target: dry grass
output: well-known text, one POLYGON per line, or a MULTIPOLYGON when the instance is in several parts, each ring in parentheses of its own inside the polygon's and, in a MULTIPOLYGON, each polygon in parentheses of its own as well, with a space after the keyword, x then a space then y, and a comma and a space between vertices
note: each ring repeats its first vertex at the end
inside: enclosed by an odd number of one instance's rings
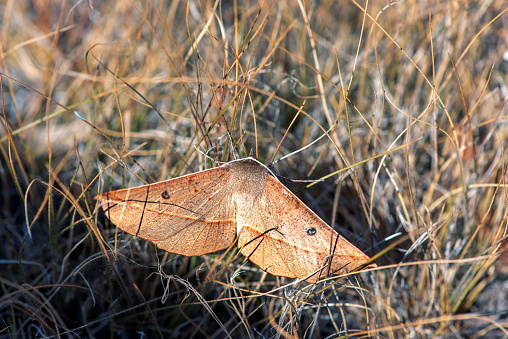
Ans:
POLYGON ((500 337, 508 335, 508 296, 506 242, 507 227, 508 53, 508 15, 505 1, 364 1, 324 1, 312 2, 178 2, 112 1, 79 2, 5 1, 1 3, 1 66, 2 78, 2 126, 0 130, 0 238, 0 337, 207 337, 211 338, 286 337, 500 337), (267 165, 301 104, 303 109, 276 156, 275 172, 294 179, 327 179, 302 190, 302 185, 288 183, 310 207, 367 254, 376 256, 379 269, 313 285, 266 275, 254 264, 218 254, 189 258, 157 251, 151 243, 126 235, 107 222, 93 197, 99 192, 166 179, 211 166, 196 148, 224 161, 230 156, 228 131, 241 157, 251 153, 267 165), (203 280, 217 262, 223 271, 211 283, 203 280), (47 100, 42 93, 69 107, 68 111, 47 100), (76 109, 87 122, 72 113, 76 109))

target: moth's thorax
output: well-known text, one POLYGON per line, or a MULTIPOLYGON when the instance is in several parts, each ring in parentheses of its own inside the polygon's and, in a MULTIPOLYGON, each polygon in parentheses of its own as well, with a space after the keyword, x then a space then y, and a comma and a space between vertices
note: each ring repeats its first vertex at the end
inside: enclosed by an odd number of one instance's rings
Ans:
POLYGON ((266 168, 253 160, 247 159, 246 160, 236 161, 227 165, 231 170, 231 177, 228 184, 232 194, 233 203, 236 205, 237 213, 243 214, 247 214, 258 204, 264 193, 266 181, 266 176, 270 175, 266 168))
POLYGON ((229 181, 231 190, 238 193, 255 195, 262 194, 266 180, 264 175, 269 175, 266 168, 253 160, 248 159, 246 160, 233 162, 227 165, 231 168, 231 177, 229 181))

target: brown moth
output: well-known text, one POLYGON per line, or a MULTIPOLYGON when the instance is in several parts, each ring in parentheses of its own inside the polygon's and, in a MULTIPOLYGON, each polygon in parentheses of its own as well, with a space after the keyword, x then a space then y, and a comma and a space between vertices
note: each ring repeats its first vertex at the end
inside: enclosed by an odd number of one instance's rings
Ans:
POLYGON ((338 234, 274 177, 266 167, 253 158, 245 158, 227 163, 219 167, 148 185, 108 192, 96 197, 101 203, 107 217, 123 231, 151 241, 158 247, 169 252, 189 256, 195 256, 215 252, 229 247, 236 239, 242 254, 270 274, 314 282, 330 273, 343 274, 367 262, 370 258, 338 234))

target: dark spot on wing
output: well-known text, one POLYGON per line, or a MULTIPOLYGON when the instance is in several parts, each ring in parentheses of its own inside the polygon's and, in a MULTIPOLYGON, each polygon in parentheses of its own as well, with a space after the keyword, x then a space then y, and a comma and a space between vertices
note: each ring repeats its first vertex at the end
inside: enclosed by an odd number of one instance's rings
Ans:
POLYGON ((306 231, 307 235, 312 236, 316 234, 316 229, 312 227, 310 229, 309 227, 306 231))

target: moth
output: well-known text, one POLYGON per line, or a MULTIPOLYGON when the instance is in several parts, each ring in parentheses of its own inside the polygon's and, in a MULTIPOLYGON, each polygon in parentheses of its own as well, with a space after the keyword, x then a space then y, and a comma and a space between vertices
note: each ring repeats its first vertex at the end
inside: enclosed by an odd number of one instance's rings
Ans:
MULTIPOLYGON (((252 157, 227 162, 222 166, 152 184, 107 192, 96 197, 101 203, 107 217, 123 231, 153 242, 157 247, 169 252, 189 256, 198 256, 228 248, 236 241, 241 253, 265 271, 273 275, 301 279, 313 283, 330 274, 342 274, 350 271, 369 261, 369 257, 337 233, 282 184, 266 167, 252 157)), ((373 263, 368 267, 377 267, 373 263)))

